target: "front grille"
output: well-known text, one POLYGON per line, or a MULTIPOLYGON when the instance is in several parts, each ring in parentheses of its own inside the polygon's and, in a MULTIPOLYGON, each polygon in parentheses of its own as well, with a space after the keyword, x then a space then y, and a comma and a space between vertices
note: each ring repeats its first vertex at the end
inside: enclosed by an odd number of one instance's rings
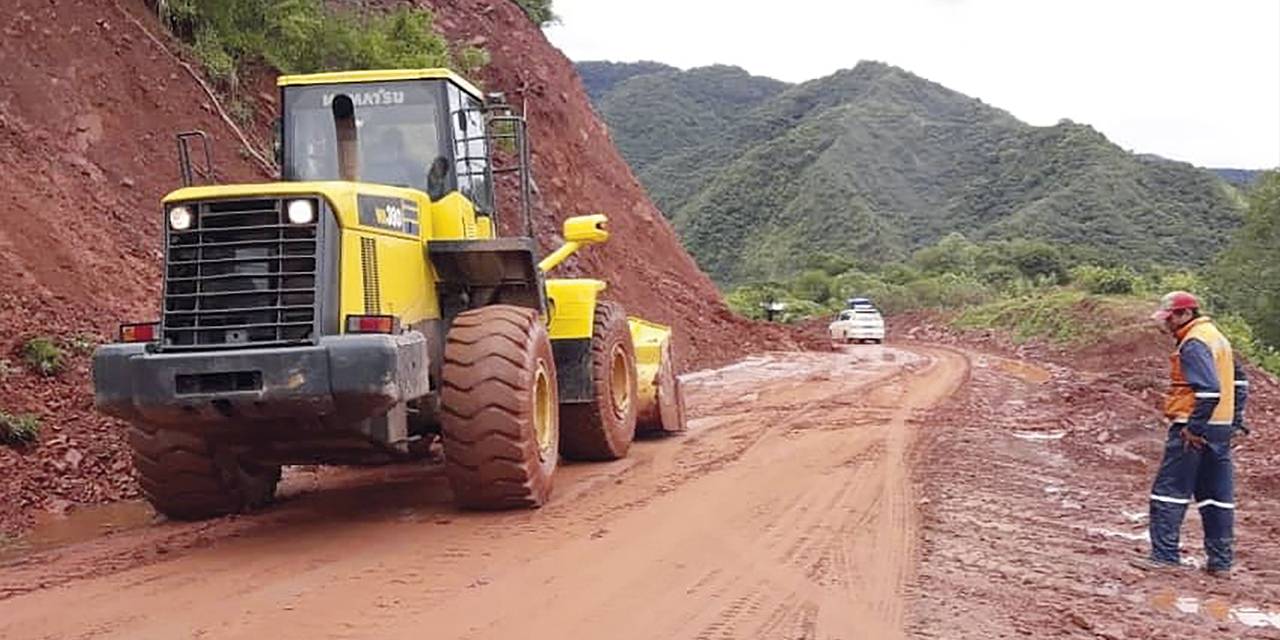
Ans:
POLYGON ((381 315, 379 276, 377 258, 377 244, 373 238, 361 237, 361 246, 362 281, 364 292, 365 313, 371 315, 381 315))
MULTIPOLYGON (((316 222, 297 226, 286 221, 282 199, 254 199, 187 204, 196 218, 189 231, 168 231, 162 334, 162 349, 175 350, 287 345, 312 342, 316 333, 316 304, 318 229, 316 222)), ((313 199, 313 206, 319 213, 319 202, 313 199)))

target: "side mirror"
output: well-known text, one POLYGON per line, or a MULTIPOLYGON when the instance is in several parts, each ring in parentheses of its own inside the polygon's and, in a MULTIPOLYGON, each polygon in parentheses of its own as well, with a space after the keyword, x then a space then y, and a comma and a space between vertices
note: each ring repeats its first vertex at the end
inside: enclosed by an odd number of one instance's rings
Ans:
POLYGON ((439 200, 444 197, 448 182, 449 162, 447 158, 440 156, 434 160, 427 174, 427 195, 433 202, 439 200))
POLYGON ((579 216, 568 218, 564 223, 564 237, 566 241, 581 244, 588 244, 604 242, 610 238, 609 233, 604 227, 608 217, 600 213, 595 215, 579 216))
POLYGON ((607 222, 607 218, 604 214, 587 215, 568 218, 564 223, 564 232, 565 244, 539 262, 539 269, 546 272, 552 269, 578 250, 579 246, 607 241, 610 235, 603 225, 607 222))

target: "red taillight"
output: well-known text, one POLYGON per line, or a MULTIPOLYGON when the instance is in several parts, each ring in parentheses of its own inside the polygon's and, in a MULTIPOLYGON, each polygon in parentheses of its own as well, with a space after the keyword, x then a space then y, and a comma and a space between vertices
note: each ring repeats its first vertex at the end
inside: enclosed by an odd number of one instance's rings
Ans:
POLYGON ((156 340, 158 335, 158 323, 137 323, 135 324, 122 324, 120 327, 120 333, 121 341, 127 343, 148 342, 152 342, 156 340))
POLYGON ((347 317, 347 333, 356 333, 391 334, 398 332, 399 326, 398 317, 385 315, 353 315, 347 317))

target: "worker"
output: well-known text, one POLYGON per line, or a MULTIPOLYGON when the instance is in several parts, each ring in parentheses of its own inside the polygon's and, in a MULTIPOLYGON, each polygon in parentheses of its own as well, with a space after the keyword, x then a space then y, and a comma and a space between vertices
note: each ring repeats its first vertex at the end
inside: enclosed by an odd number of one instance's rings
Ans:
POLYGON ((369 181, 388 185, 424 189, 426 173, 424 167, 408 153, 405 134, 397 127, 388 127, 381 136, 378 145, 370 154, 370 161, 366 176, 369 181))
POLYGON ((1200 311, 1199 299, 1184 290, 1165 294, 1153 316, 1177 340, 1177 350, 1171 357, 1171 388, 1166 394, 1164 412, 1170 423, 1164 454, 1151 491, 1149 528, 1152 546, 1150 557, 1134 563, 1144 568, 1181 567, 1179 543, 1180 532, 1187 506, 1193 504, 1199 509, 1203 523, 1208 573, 1220 576, 1229 573, 1233 557, 1234 498, 1231 441, 1236 425, 1243 426, 1243 394, 1237 406, 1237 380, 1247 384, 1226 337, 1200 311))

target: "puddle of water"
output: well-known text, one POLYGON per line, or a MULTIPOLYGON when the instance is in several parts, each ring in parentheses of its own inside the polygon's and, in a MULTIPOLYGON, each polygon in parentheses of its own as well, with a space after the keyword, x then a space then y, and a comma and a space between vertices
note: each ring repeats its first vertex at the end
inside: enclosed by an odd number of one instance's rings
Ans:
POLYGON ((1136 523, 1144 521, 1149 517, 1149 512, 1135 512, 1121 511, 1125 518, 1132 522, 1136 523))
POLYGON ((65 545, 89 540, 105 535, 148 525, 156 519, 156 512, 146 501, 125 501, 78 508, 64 514, 42 513, 36 515, 35 527, 27 534, 0 546, 0 561, 65 545))
POLYGON ((1027 440, 1057 440, 1062 438, 1066 435, 1066 431, 1050 432, 1046 433, 1042 432, 1020 432, 1013 432, 1012 435, 1017 438, 1027 440))
POLYGON ((1280 629, 1280 612, 1269 612, 1255 606, 1234 605, 1230 603, 1215 599, 1202 600, 1192 596, 1180 596, 1168 589, 1151 596, 1150 603, 1153 608, 1164 611, 1178 611, 1182 613, 1210 618, 1219 622, 1234 622, 1251 627, 1280 629))
POLYGON ((1253 627, 1260 627, 1269 626, 1280 629, 1280 613, 1267 613, 1255 608, 1250 607, 1231 609, 1230 614, 1232 618, 1241 623, 1253 627))
MULTIPOLYGON (((1149 531, 1143 531, 1139 533, 1135 533, 1118 531, 1102 528, 1088 528, 1087 531, 1089 534, 1110 537, 1121 538, 1133 541, 1150 541, 1149 531)), ((1186 558, 1189 560, 1194 560, 1194 558, 1186 558)))

